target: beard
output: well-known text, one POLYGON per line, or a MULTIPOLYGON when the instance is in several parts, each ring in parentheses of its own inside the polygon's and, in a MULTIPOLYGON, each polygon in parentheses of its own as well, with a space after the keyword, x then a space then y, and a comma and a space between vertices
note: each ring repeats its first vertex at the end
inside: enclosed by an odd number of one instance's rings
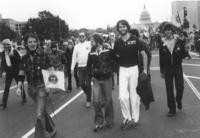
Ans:
POLYGON ((123 36, 127 35, 128 31, 127 30, 125 31, 121 31, 119 32, 121 36, 123 36))

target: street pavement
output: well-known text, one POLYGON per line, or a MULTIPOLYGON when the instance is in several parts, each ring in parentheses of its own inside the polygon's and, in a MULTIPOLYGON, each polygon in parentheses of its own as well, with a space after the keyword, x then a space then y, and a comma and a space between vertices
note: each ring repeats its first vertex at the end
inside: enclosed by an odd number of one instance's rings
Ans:
MULTIPOLYGON (((56 93, 50 93, 51 100, 55 114, 51 114, 56 125, 57 131, 55 138, 199 138, 200 136, 200 79, 200 74, 199 70, 200 66, 200 59, 197 55, 193 54, 191 60, 185 59, 183 63, 183 67, 185 79, 184 84, 185 86, 183 100, 183 109, 178 111, 176 116, 171 118, 167 117, 168 110, 166 100, 166 90, 164 80, 160 76, 159 65, 158 52, 154 50, 152 59, 151 68, 152 85, 155 101, 151 105, 148 111, 145 110, 143 105, 141 103, 139 126, 134 129, 121 130, 120 125, 123 119, 118 98, 118 86, 116 86, 112 92, 113 93, 114 115, 114 124, 113 128, 103 130, 97 133, 93 132, 94 122, 94 111, 93 107, 89 108, 85 108, 85 96, 81 89, 74 88, 73 93, 67 93, 63 91, 56 93)), ((34 104, 28 96, 26 105, 21 105, 21 98, 16 96, 15 89, 15 87, 10 91, 7 110, 0 110, 0 138, 33 138, 35 118, 35 109, 34 104)), ((1 90, 4 90, 4 77, 0 81, 0 98, 2 98, 1 90)), ((52 106, 49 107, 49 112, 52 112, 52 106)), ((12 86, 15 86, 14 80, 12 86)))

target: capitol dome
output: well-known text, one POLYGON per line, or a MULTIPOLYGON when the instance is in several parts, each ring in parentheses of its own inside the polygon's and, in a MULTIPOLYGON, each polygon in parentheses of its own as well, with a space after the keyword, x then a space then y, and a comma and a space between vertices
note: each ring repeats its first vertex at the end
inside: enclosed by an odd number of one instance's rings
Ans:
POLYGON ((143 24, 147 24, 151 23, 151 18, 149 13, 146 9, 145 5, 144 4, 144 9, 141 14, 140 17, 140 23, 143 24))

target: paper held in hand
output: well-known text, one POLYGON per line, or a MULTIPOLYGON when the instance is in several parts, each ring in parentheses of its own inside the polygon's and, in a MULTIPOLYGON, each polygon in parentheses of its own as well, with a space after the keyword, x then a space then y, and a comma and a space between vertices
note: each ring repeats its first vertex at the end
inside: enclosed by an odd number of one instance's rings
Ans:
POLYGON ((65 91, 65 83, 64 76, 64 72, 58 71, 54 71, 42 70, 43 77, 46 88, 57 88, 62 90, 65 91))

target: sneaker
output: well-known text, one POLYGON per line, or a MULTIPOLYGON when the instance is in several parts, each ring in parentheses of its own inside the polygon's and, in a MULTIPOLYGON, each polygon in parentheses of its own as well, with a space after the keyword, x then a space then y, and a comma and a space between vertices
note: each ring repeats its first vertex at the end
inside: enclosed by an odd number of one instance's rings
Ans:
POLYGON ((71 93, 73 91, 71 90, 67 90, 67 93, 71 93))
POLYGON ((108 122, 104 125, 108 128, 112 128, 113 127, 113 123, 108 123, 108 122))
POLYGON ((132 121, 131 121, 127 119, 123 121, 121 127, 122 130, 124 130, 131 127, 132 123, 132 121))
POLYGON ((172 117, 176 115, 176 111, 169 111, 167 115, 168 117, 172 117))
POLYGON ((138 126, 138 122, 136 122, 133 120, 131 120, 131 126, 132 128, 136 128, 138 126))
POLYGON ((3 111, 4 110, 8 107, 4 104, 0 104, 0 108, 1 106, 3 111))
POLYGON ((86 108, 90 108, 91 106, 91 102, 86 102, 86 108))
POLYGON ((182 110, 182 103, 181 102, 177 104, 177 108, 180 110, 182 110))
POLYGON ((93 130, 95 132, 97 132, 103 129, 103 125, 96 125, 93 130))

